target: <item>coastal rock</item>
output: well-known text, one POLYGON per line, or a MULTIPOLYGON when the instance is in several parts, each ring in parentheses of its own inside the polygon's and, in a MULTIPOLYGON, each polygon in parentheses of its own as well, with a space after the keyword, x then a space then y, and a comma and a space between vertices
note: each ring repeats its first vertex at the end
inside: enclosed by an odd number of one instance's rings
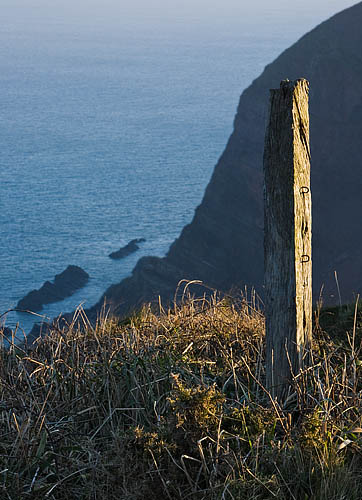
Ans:
POLYGON ((138 238, 140 239, 135 239, 131 240, 128 244, 116 251, 109 254, 109 257, 113 259, 121 259, 137 251, 139 248, 138 244, 147 241, 143 238, 138 238))
MULTIPOLYGON (((8 328, 10 327, 0 326, 0 333, 1 337, 6 338, 11 338, 11 337, 13 333, 12 329, 8 328)), ((0 341, 1 343, 1 339, 0 341)))
POLYGON ((318 26, 285 51, 242 93, 234 123, 234 130, 208 184, 201 204, 196 210, 192 222, 185 227, 164 258, 148 257, 140 259, 133 271, 132 276, 109 288, 91 313, 100 309, 105 298, 117 314, 124 314, 143 302, 156 300, 159 295, 165 300, 172 299, 180 278, 198 279, 217 289, 227 291, 233 287, 255 286, 258 293, 263 294, 263 149, 270 88, 278 88, 281 80, 305 77, 310 83, 310 125, 312 162, 313 230, 313 271, 314 297, 318 298, 322 286, 325 302, 333 302, 337 294, 334 271, 337 271, 342 301, 352 300, 353 293, 362 291, 362 241, 360 216, 362 207, 362 178, 361 174, 362 156, 362 2, 336 15, 318 26))
POLYGON ((17 307, 19 309, 35 311, 40 311, 44 305, 62 300, 72 295, 77 290, 85 286, 89 278, 89 274, 79 267, 70 264, 62 273, 56 275, 53 283, 46 281, 40 289, 31 291, 22 299, 18 302, 17 307))
POLYGON ((5 347, 7 350, 12 343, 15 333, 15 331, 8 327, 2 326, 0 326, 0 347, 5 347))

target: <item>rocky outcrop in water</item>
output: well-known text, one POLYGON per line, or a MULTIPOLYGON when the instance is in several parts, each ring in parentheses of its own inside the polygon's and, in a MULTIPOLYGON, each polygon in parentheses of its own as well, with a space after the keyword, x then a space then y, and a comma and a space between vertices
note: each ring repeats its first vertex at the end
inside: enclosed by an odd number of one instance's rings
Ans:
POLYGON ((144 238, 138 238, 140 239, 135 239, 131 240, 128 244, 116 251, 109 254, 109 257, 113 259, 122 259, 135 252, 141 248, 137 245, 146 241, 144 238))
POLYGON ((46 281, 40 289, 31 291, 22 299, 17 303, 17 309, 36 311, 40 311, 44 305, 62 300, 70 296, 79 289, 85 286, 89 278, 89 274, 79 267, 70 264, 62 273, 56 275, 53 283, 46 281))
MULTIPOLYGON (((12 334, 13 334, 13 330, 7 327, 3 326, 0 325, 0 337, 3 338, 11 338, 12 334)), ((1 339, 0 342, 1 344, 1 339)))
POLYGON ((292 80, 303 77, 310 81, 310 113, 312 165, 313 227, 313 269, 314 294, 316 298, 324 285, 324 299, 330 303, 337 294, 333 271, 337 271, 343 301, 352 299, 352 294, 362 290, 362 235, 361 231, 362 187, 362 3, 358 3, 321 24, 280 55, 242 94, 234 123, 234 130, 214 171, 201 204, 196 210, 192 222, 183 229, 180 237, 172 244, 165 258, 147 257, 140 259, 133 271, 132 276, 109 288, 95 309, 99 308, 105 297, 115 312, 122 314, 146 301, 152 301, 159 295, 165 299, 172 298, 179 279, 198 279, 221 290, 228 290, 232 287, 253 286, 262 294, 263 276, 263 146, 270 88, 278 88, 281 80, 288 78, 292 80))

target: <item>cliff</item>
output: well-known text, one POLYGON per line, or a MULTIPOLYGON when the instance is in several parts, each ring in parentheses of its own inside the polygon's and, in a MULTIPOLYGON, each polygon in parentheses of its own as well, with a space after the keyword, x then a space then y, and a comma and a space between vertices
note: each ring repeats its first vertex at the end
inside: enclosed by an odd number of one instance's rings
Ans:
POLYGON ((223 290, 252 284, 262 294, 263 272, 263 223, 262 164, 264 137, 270 88, 277 88, 281 80, 287 78, 291 80, 303 77, 310 81, 310 102, 313 212, 313 266, 314 294, 317 298, 323 285, 325 302, 332 302, 337 294, 333 271, 337 271, 343 300, 351 300, 353 293, 362 290, 362 240, 360 217, 362 205, 362 177, 360 172, 362 161, 362 3, 358 3, 321 24, 280 55, 242 94, 235 119, 233 132, 208 184, 201 204, 196 210, 192 222, 185 227, 164 258, 147 257, 140 259, 133 271, 132 276, 109 288, 93 311, 101 306, 105 297, 116 312, 123 313, 145 301, 150 301, 160 295, 165 299, 173 298, 179 279, 200 279, 211 286, 223 290))

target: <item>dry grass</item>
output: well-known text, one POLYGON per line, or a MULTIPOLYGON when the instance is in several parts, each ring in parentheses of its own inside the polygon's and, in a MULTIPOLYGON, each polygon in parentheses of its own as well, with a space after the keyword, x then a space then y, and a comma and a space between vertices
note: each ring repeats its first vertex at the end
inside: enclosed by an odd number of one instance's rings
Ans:
POLYGON ((152 312, 150 308, 122 323, 114 319, 100 318, 95 327, 91 326, 80 309, 68 328, 53 329, 50 335, 29 347, 0 349, 0 498, 15 500, 22 499, 201 499, 359 499, 362 485, 361 437, 362 433, 362 387, 359 377, 361 368, 360 353, 361 334, 357 319, 345 342, 336 342, 316 323, 313 367, 295 380, 290 397, 283 408, 271 400, 264 388, 264 320, 262 314, 248 300, 219 300, 215 297, 208 300, 185 300, 183 304, 167 311, 152 312))

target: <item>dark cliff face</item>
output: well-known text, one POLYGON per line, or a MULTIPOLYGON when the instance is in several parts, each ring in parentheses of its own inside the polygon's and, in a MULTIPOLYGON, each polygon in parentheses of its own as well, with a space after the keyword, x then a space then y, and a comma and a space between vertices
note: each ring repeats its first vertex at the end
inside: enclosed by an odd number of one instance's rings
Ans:
POLYGON ((316 298, 323 283, 325 300, 331 302, 331 295, 337 295, 333 272, 337 271, 343 300, 350 300, 354 292, 362 291, 362 234, 361 230, 362 182, 362 2, 321 24, 280 55, 242 94, 234 124, 234 130, 207 186, 201 205, 197 208, 192 222, 184 228, 180 236, 171 246, 165 258, 145 257, 138 262, 131 277, 108 289, 104 296, 121 314, 145 301, 151 301, 160 294, 164 298, 173 298, 178 281, 183 278, 202 280, 210 286, 223 290, 253 284, 262 295, 263 270, 263 186, 262 169, 264 138, 270 88, 277 88, 281 80, 288 78, 292 80, 302 77, 310 81, 310 107, 312 164, 314 293, 316 298))

